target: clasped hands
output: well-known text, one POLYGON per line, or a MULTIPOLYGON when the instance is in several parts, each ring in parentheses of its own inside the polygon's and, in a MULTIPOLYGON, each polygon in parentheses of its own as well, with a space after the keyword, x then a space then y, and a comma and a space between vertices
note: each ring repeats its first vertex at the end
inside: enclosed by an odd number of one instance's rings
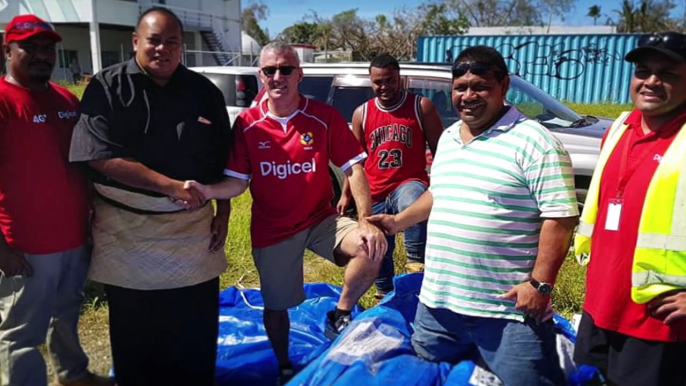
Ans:
POLYGON ((175 181, 171 194, 169 195, 169 199, 189 210, 197 209, 205 205, 208 199, 211 198, 209 186, 199 183, 196 181, 188 180, 190 181, 175 181))

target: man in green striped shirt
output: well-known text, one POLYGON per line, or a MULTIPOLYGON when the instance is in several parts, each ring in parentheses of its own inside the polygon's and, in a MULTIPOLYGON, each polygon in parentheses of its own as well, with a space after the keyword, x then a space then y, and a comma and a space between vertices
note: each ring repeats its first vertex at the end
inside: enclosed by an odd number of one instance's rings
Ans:
POLYGON ((559 141, 544 127, 522 115, 516 108, 505 103, 509 82, 507 67, 501 54, 489 47, 477 46, 463 50, 453 65, 453 85, 452 102, 462 120, 445 130, 440 139, 432 168, 430 189, 413 205, 398 215, 370 216, 392 234, 428 218, 428 233, 425 257, 426 264, 412 343, 418 355, 428 360, 455 362, 468 358, 476 349, 491 370, 508 386, 561 385, 566 383, 558 358, 550 304, 550 294, 559 269, 565 258, 578 215, 570 157, 559 141))

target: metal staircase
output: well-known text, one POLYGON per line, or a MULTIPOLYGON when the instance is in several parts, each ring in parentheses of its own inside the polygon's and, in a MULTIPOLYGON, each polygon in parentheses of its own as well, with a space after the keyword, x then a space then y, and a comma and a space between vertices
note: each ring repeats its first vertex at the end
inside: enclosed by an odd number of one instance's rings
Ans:
POLYGON ((220 39, 214 31, 210 30, 211 31, 200 31, 203 40, 207 45, 212 53, 213 56, 218 64, 222 66, 226 66, 230 65, 233 59, 233 56, 227 53, 224 53, 223 47, 220 39))

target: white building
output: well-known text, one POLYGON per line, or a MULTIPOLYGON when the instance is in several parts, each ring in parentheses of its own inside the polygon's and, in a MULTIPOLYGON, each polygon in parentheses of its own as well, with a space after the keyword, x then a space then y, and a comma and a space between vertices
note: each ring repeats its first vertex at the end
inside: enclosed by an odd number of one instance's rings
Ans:
POLYGON ((59 59, 55 67, 54 79, 72 80, 67 68, 73 58, 77 60, 84 74, 93 74, 110 65, 130 58, 133 53, 132 34, 139 16, 145 10, 153 6, 161 6, 169 8, 180 18, 184 25, 185 64, 189 66, 212 65, 238 65, 241 61, 241 0, 0 0, 0 31, 4 30, 7 24, 15 15, 31 13, 53 24, 56 30, 63 38, 63 42, 57 46, 59 59))

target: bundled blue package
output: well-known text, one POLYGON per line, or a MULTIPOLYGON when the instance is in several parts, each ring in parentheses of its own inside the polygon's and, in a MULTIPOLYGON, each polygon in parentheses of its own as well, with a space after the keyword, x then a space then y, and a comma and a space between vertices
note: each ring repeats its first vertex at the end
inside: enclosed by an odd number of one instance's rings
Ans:
MULTIPOLYGON (((220 311, 218 345, 215 380, 218 386, 244 386, 275 385, 278 366, 272 349, 267 338, 262 319, 263 301, 259 289, 240 289, 231 286, 220 294, 220 311)), ((334 308, 340 296, 340 287, 322 283, 309 283, 305 285, 306 300, 302 304, 289 310, 291 324, 289 356, 296 370, 303 368, 329 346, 331 342, 324 334, 326 313, 334 308)), ((353 311, 354 318, 362 310, 357 306, 353 311)))
MULTIPOLYGON (((467 359, 455 365, 444 363, 432 363, 418 358, 411 349, 410 338, 413 331, 413 322, 423 275, 418 273, 397 276, 394 281, 396 290, 391 293, 377 306, 365 311, 356 317, 351 325, 328 347, 320 352, 288 385, 326 386, 359 384, 370 385, 386 385, 390 381, 401 385, 492 386, 502 385, 501 381, 483 365, 478 357, 467 359)), ((557 333, 557 347, 561 365, 571 386, 583 386, 595 376, 596 369, 584 366, 579 367, 571 360, 576 333, 570 322, 556 314, 554 320, 557 333)))
MULTIPOLYGON (((340 287, 323 283, 305 283, 306 300, 299 306, 288 310, 291 322, 289 356, 298 374, 287 385, 329 386, 338 385, 387 385, 389 381, 406 386, 416 385, 439 386, 502 386, 500 380, 483 366, 478 358, 467 359, 455 365, 444 363, 431 363, 418 358, 412 350, 410 342, 423 273, 398 275, 394 280, 395 289, 378 305, 363 312, 358 306, 353 311, 354 322, 333 342, 324 336, 326 313, 334 308, 340 296, 340 287)), ((258 386, 275 384, 277 373, 277 362, 266 335, 262 320, 263 302, 259 289, 240 289, 231 286, 220 294, 220 312, 216 376, 217 386, 258 386)), ((571 323, 559 315, 555 315, 554 320, 557 332, 557 346, 561 365, 567 376, 570 386, 584 386, 598 374, 594 367, 575 365, 571 359, 576 333, 571 323)), ((114 377, 114 369, 109 374, 114 377)))

